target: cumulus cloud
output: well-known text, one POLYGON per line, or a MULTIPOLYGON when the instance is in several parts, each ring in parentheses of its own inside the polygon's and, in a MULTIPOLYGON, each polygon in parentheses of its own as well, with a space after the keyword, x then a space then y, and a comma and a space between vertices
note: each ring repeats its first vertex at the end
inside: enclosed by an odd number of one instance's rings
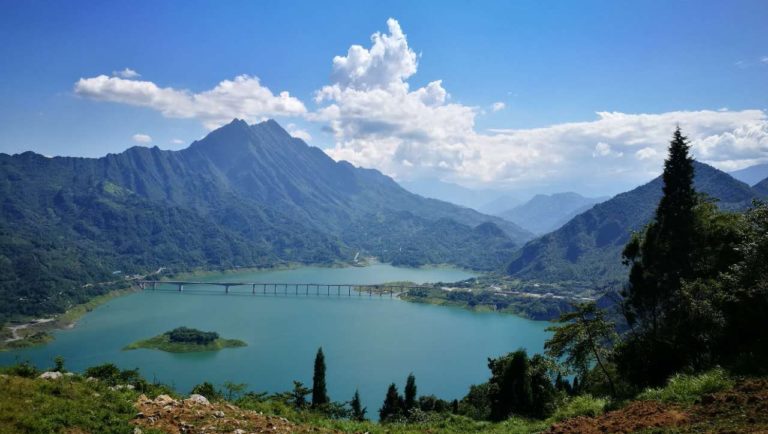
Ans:
POLYGON ((607 183, 617 190, 633 186, 660 172, 662 160, 673 131, 678 124, 690 138, 695 157, 729 171, 762 160, 768 161, 768 119, 762 110, 727 111, 708 110, 671 112, 656 114, 634 114, 615 112, 600 112, 590 121, 558 124, 543 128, 523 129, 495 129, 480 133, 474 126, 478 108, 452 102, 441 80, 433 80, 426 86, 412 90, 407 82, 418 70, 418 58, 408 44, 407 37, 396 20, 390 18, 387 22, 388 34, 374 33, 369 48, 354 44, 345 55, 333 58, 331 83, 316 92, 315 101, 321 106, 307 118, 325 124, 325 129, 333 133, 335 144, 325 151, 338 160, 347 160, 359 166, 374 167, 400 180, 428 176, 466 185, 490 183, 509 188, 540 188, 547 185, 560 185, 576 189, 581 185, 607 183))
POLYGON ((132 79, 137 78, 141 76, 138 72, 130 68, 125 68, 125 69, 118 71, 113 71, 112 75, 126 79, 132 79))
POLYGON ((184 141, 180 139, 175 138, 171 140, 171 142, 172 144, 177 145, 184 144, 184 141))
POLYGON ((502 102, 496 102, 491 105, 491 109, 493 112, 497 112, 502 110, 506 108, 506 104, 502 102))
POLYGON ((300 128, 293 123, 289 123, 286 128, 289 134, 294 137, 301 139, 307 142, 311 141, 312 137, 310 133, 305 130, 300 128))
POLYGON ((638 160, 645 160, 653 158, 659 155, 658 151, 655 149, 651 147, 645 147, 635 152, 635 155, 638 160))
POLYGON ((133 141, 134 141, 141 144, 147 144, 151 142, 152 140, 151 136, 145 134, 137 133, 132 136, 133 141))
POLYGON ((87 98, 151 108, 170 118, 197 118, 208 128, 215 128, 230 121, 234 118, 242 118, 254 123, 265 117, 299 115, 304 114, 307 110, 302 102, 285 91, 275 95, 269 88, 262 86, 258 78, 246 75, 240 75, 231 80, 220 81, 213 89, 197 93, 187 90, 168 87, 162 88, 152 82, 100 75, 96 77, 82 78, 75 84, 74 89, 76 94, 87 98))
POLYGON ((595 146, 592 156, 596 158, 597 157, 622 157, 624 152, 618 152, 613 150, 609 144, 604 142, 598 142, 595 146))

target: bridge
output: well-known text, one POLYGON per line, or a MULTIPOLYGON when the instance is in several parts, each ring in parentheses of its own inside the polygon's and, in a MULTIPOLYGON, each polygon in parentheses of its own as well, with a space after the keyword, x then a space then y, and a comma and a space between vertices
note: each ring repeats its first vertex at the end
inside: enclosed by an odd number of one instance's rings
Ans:
POLYGON ((167 280, 138 280, 136 282, 141 290, 158 290, 162 286, 172 286, 179 292, 185 291, 185 287, 200 286, 212 286, 222 288, 225 294, 229 294, 232 287, 247 287, 252 294, 276 295, 333 296, 362 296, 367 294, 369 297, 375 295, 393 297, 412 289, 428 289, 432 286, 419 285, 353 284, 294 283, 232 282, 179 281, 167 280))

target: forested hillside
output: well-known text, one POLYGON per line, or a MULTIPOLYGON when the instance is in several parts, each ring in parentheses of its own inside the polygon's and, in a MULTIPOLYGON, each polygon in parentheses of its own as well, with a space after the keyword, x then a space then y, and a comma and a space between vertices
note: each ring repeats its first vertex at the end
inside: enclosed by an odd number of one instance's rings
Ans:
POLYGON ((104 290, 84 284, 119 279, 121 275, 150 271, 164 266, 176 271, 195 267, 222 268, 277 265, 288 262, 325 263, 351 260, 357 252, 400 264, 448 263, 478 269, 499 268, 518 246, 532 236, 514 224, 464 208, 411 194, 377 171, 356 168, 345 162, 335 162, 320 150, 292 137, 273 120, 251 126, 236 119, 180 152, 138 147, 97 159, 61 157, 49 158, 31 152, 15 155, 0 154, 0 320, 14 314, 35 315, 56 312, 104 290))
MULTIPOLYGON (((577 216, 558 230, 529 242, 515 255, 507 268, 508 273, 521 278, 549 281, 566 281, 570 280, 594 282, 600 285, 616 285, 625 281, 627 270, 621 263, 621 251, 633 232, 641 230, 650 220, 661 196, 662 181, 660 177, 644 185, 606 201, 577 216)), ((759 193, 725 173, 705 164, 694 162, 696 189, 717 200, 720 209, 744 211, 759 193)))

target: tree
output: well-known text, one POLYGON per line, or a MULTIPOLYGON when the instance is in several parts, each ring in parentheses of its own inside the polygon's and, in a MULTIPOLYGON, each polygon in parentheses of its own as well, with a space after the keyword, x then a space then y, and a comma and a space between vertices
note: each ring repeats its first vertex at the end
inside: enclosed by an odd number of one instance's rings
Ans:
POLYGON ((616 338, 615 328, 614 324, 606 320, 602 310, 597 307, 595 302, 576 305, 575 310, 561 315, 557 322, 562 325, 548 327, 547 330, 555 333, 546 341, 544 347, 547 355, 555 359, 565 358, 564 365, 584 378, 594 362, 598 365, 609 385, 612 395, 616 397, 616 390, 613 379, 605 365, 611 347, 616 338))
POLYGON ((669 375, 683 368, 687 362, 689 348, 679 348, 685 342, 685 320, 689 315, 680 300, 684 298, 681 290, 685 281, 695 278, 695 257, 702 246, 697 245, 696 217, 695 208, 699 202, 693 185, 694 169, 687 139, 677 127, 670 143, 668 156, 664 163, 663 182, 663 194, 652 220, 642 233, 634 235, 623 251, 624 264, 630 265, 629 280, 624 292, 623 310, 632 331, 617 349, 617 364, 627 380, 639 386, 662 385, 669 375))
POLYGON ((227 400, 230 401, 239 397, 245 390, 248 384, 242 383, 234 383, 230 381, 225 381, 223 385, 224 388, 227 392, 227 400))
POLYGON ((673 295, 681 286, 681 280, 692 275, 691 253, 694 241, 694 208, 697 203, 696 191, 693 186, 694 171, 692 158, 688 155, 689 145, 678 126, 670 144, 668 157, 665 161, 663 176, 663 195, 657 208, 654 219, 647 227, 642 236, 635 236, 625 248, 623 253, 625 264, 631 265, 628 285, 625 292, 627 319, 631 325, 639 324, 642 328, 648 328, 654 340, 658 336, 661 319, 673 295))
POLYGON ((400 395, 395 384, 393 382, 389 387, 386 394, 384 402, 379 411, 380 421, 385 422, 396 416, 402 415, 404 404, 403 399, 400 395))
POLYGON ((417 387, 415 381, 415 376, 411 373, 407 378, 406 385, 404 391, 404 410, 407 412, 414 408, 416 404, 417 387))
POLYGON ((57 355, 54 359, 54 366, 53 371, 62 372, 66 372, 64 365, 65 364, 65 360, 63 356, 59 355, 57 355))
POLYGON ((312 406, 315 408, 328 404, 330 400, 327 394, 325 374, 326 374, 326 368, 324 355, 321 346, 317 352, 314 364, 313 386, 312 391, 312 406))
POLYGON ((527 414, 533 399, 529 374, 530 368, 530 362, 525 350, 521 349, 517 351, 496 359, 489 359, 488 365, 491 371, 489 396, 490 404, 490 419, 496 421, 500 421, 509 417, 513 412, 519 414, 527 414))
POLYGON ((312 392, 312 391, 304 386, 302 382, 293 380, 294 387, 290 394, 290 399, 297 410, 303 410, 307 405, 306 396, 312 392))
POLYGON ((367 411, 367 408, 362 406, 358 390, 356 390, 352 400, 350 401, 351 413, 351 419, 358 421, 362 421, 366 420, 365 415, 367 411))
POLYGON ((216 389, 210 382, 204 382, 193 387, 191 391, 192 394, 198 394, 203 396, 212 401, 221 399, 222 397, 221 392, 216 389))

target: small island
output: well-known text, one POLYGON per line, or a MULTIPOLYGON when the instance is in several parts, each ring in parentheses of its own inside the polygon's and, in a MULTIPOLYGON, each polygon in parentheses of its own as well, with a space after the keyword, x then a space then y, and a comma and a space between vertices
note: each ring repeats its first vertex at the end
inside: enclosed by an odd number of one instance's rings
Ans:
POLYGON ((191 328, 185 327, 180 327, 175 329, 151 338, 135 342, 125 347, 124 350, 131 350, 143 348, 152 349, 175 353, 217 351, 226 348, 245 347, 246 343, 240 340, 234 339, 222 339, 217 332, 206 332, 191 328))

